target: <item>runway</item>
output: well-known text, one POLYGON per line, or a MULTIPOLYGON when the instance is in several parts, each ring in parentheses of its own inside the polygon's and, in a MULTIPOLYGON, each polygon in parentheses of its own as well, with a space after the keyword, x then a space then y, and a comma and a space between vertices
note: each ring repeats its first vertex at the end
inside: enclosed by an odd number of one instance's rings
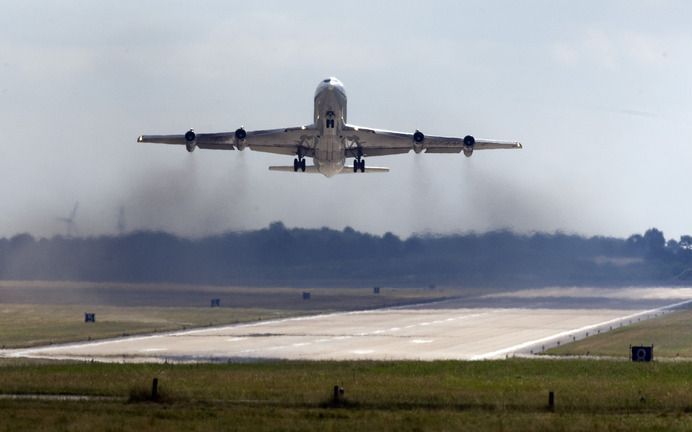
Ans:
POLYGON ((638 288, 616 289, 580 288, 527 290, 385 309, 327 314, 296 318, 85 343, 6 351, 2 355, 6 357, 23 357, 90 360, 114 362, 137 362, 254 361, 264 359, 338 360, 439 360, 446 359, 477 360, 503 358, 517 354, 536 353, 560 343, 566 343, 673 311, 692 302, 692 289, 678 288, 638 288))

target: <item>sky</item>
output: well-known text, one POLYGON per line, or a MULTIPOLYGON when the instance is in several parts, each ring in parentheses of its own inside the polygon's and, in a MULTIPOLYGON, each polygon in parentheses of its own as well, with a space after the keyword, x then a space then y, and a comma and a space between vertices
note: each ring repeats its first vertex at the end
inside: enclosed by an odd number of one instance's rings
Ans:
POLYGON ((79 235, 115 234, 121 207, 127 230, 155 229, 195 237, 230 231, 262 228, 277 220, 289 227, 355 229, 376 234, 391 232, 398 235, 463 233, 503 229, 625 237, 657 226, 669 239, 692 233, 692 173, 692 3, 685 1, 544 1, 253 2, 241 1, 49 1, 3 2, 0 30, 0 237, 27 231, 39 237, 66 233, 64 218, 78 201, 76 224, 79 235), (523 151, 477 151, 473 156, 409 154, 377 158, 367 163, 391 167, 391 173, 328 177, 267 171, 267 166, 291 164, 291 158, 248 151, 186 151, 183 147, 135 143, 139 134, 231 131, 243 125, 248 130, 311 124, 314 90, 321 78, 337 76, 347 88, 349 123, 401 131, 522 141, 523 151))

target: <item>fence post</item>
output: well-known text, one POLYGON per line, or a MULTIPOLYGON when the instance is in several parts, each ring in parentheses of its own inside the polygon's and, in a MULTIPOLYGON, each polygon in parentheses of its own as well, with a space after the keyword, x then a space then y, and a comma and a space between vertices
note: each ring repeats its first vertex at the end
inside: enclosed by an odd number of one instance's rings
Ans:
POLYGON ((151 397, 152 400, 157 400, 158 398, 158 378, 153 378, 152 384, 151 397))
POLYGON ((341 404, 344 392, 344 389, 338 385, 333 386, 333 404, 335 405, 339 405, 341 404))
POLYGON ((548 404, 548 408, 550 411, 554 411, 555 409, 555 400, 554 393, 553 391, 549 391, 548 404))

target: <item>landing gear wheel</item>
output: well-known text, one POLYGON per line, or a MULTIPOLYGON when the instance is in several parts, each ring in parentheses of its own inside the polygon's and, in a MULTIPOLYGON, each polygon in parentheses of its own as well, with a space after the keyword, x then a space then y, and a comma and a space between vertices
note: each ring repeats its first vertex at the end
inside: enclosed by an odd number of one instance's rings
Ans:
POLYGON ((353 172, 356 173, 358 172, 360 163, 359 165, 359 163, 358 160, 354 160, 353 165, 353 172))
POLYGON ((306 163, 305 159, 301 159, 299 162, 300 168, 302 172, 305 172, 306 170, 306 163))
POLYGON ((365 161, 363 158, 359 163, 359 168, 362 174, 363 173, 365 172, 365 161))
POLYGON ((299 163, 298 159, 294 159, 294 165, 293 163, 294 171, 295 172, 297 172, 300 165, 300 161, 299 163))

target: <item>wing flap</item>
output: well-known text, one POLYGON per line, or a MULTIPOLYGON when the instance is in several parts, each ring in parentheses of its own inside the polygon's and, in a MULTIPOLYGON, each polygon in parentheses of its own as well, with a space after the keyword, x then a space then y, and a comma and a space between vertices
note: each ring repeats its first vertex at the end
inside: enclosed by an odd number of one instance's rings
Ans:
POLYGON ((512 141, 502 141, 482 139, 476 139, 474 150, 480 150, 503 149, 522 149, 523 147, 520 142, 512 141))
MULTIPOLYGON (((349 125, 345 125, 344 130, 344 136, 352 145, 346 151, 346 157, 356 157, 359 152, 361 156, 375 156, 399 154, 407 153, 414 149, 414 133, 399 132, 349 125)), ((459 137, 425 136, 419 148, 427 153, 459 153, 465 149, 464 138, 459 137)), ((476 139, 473 150, 510 149, 519 149, 523 148, 519 142, 482 139, 476 139)))
MULTIPOLYGON (((211 133, 209 134, 195 134, 195 143, 197 147, 205 149, 216 149, 235 150, 235 133, 211 133)), ((138 143, 152 143, 176 145, 186 145, 187 141, 184 134, 176 134, 174 135, 140 135, 137 140, 138 143)))
MULTIPOLYGON (((245 138, 241 140, 236 137, 236 132, 208 133, 195 134, 195 143, 197 147, 204 149, 230 150, 248 148, 255 151, 285 155, 299 155, 313 157, 318 132, 312 127, 302 126, 278 129, 249 131, 245 132, 245 138)), ((142 143, 153 143, 179 145, 187 144, 184 133, 174 135, 142 135, 138 137, 137 142, 142 143)))
POLYGON ((433 154, 434 153, 438 154, 445 153, 447 154, 452 153, 459 153, 464 149, 461 147, 440 147, 436 148, 432 147, 429 147, 425 149, 425 153, 429 153, 433 154))

